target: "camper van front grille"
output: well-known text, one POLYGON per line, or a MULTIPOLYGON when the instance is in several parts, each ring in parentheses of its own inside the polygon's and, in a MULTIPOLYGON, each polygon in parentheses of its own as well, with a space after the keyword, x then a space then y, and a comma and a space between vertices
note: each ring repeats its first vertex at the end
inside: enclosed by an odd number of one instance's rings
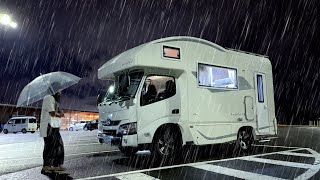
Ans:
POLYGON ((115 126, 119 125, 121 121, 116 121, 106 120, 108 121, 103 121, 101 122, 103 126, 115 126))
POLYGON ((118 131, 114 130, 103 130, 103 133, 107 135, 111 135, 114 136, 118 133, 115 133, 118 131))

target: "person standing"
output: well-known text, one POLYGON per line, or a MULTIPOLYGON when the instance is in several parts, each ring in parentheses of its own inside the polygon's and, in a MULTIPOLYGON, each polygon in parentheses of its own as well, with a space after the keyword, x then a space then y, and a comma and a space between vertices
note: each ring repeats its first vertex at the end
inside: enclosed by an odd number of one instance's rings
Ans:
POLYGON ((48 95, 44 97, 42 107, 41 113, 40 130, 40 136, 44 139, 43 162, 43 167, 40 173, 46 173, 54 171, 63 171, 66 169, 62 166, 64 162, 64 147, 62 139, 60 133, 60 118, 64 116, 63 112, 60 110, 59 105, 60 100, 61 92, 58 92, 53 95, 48 95))

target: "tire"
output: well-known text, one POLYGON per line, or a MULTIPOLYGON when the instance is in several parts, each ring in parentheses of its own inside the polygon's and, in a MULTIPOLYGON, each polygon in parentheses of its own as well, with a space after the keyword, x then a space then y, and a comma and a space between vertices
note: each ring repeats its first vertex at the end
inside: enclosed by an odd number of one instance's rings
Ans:
POLYGON ((22 129, 21 133, 22 132, 24 134, 28 133, 27 132, 27 130, 26 129, 22 129))
POLYGON ((36 132, 35 131, 31 131, 32 134, 36 132))
POLYGON ((8 132, 7 128, 6 130, 5 128, 3 131, 4 134, 7 134, 8 132))
POLYGON ((103 144, 104 143, 103 139, 98 139, 99 143, 103 144))
POLYGON ((18 132, 13 132, 13 134, 16 134, 18 132))
POLYGON ((73 131, 73 128, 71 127, 70 126, 69 131, 73 131))
POLYGON ((238 136, 236 145, 237 147, 235 148, 241 151, 246 152, 247 152, 251 150, 253 142, 254 142, 253 134, 252 133, 252 129, 246 128, 248 129, 240 129, 238 133, 238 136))
POLYGON ((125 156, 130 157, 134 155, 138 152, 138 149, 137 148, 129 147, 122 147, 120 146, 118 147, 119 149, 125 156))
POLYGON ((176 127, 170 126, 162 126, 156 133, 151 146, 151 157, 153 162, 158 164, 161 166, 169 165, 173 164, 176 160, 179 160, 181 155, 180 154, 182 150, 182 140, 180 132, 176 127))
POLYGON ((86 127, 83 128, 84 131, 88 131, 88 128, 86 127))

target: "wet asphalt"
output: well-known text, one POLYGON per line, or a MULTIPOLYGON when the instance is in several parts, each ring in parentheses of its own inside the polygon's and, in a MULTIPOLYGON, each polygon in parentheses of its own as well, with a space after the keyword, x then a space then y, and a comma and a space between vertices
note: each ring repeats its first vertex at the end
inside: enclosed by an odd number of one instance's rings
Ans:
POLYGON ((42 161, 41 156, 43 145, 42 139, 38 137, 38 134, 12 134, 8 135, 0 134, 0 152, 2 155, 0 159, 0 179, 81 179, 85 178, 100 179, 214 179, 320 179, 319 167, 320 137, 320 128, 312 127, 291 127, 287 126, 278 128, 278 138, 270 142, 256 145, 251 152, 245 152, 234 151, 234 144, 226 144, 202 147, 188 147, 183 154, 184 157, 178 160, 168 167, 161 167, 157 164, 152 162, 148 152, 140 152, 133 157, 129 158, 124 156, 114 147, 104 144, 97 143, 96 135, 97 131, 62 132, 62 136, 66 147, 66 156, 65 165, 68 175, 64 174, 52 174, 45 176, 40 173, 42 161))

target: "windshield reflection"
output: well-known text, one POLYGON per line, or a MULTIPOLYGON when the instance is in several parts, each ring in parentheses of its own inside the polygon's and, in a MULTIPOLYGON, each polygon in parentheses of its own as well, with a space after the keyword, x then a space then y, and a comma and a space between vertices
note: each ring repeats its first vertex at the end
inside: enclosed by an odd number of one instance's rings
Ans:
POLYGON ((117 101, 126 100, 131 98, 135 96, 136 93, 140 83, 143 76, 143 72, 139 71, 141 72, 132 72, 128 74, 129 78, 129 85, 126 87, 119 88, 121 87, 121 83, 125 77, 126 74, 121 74, 116 76, 114 83, 110 86, 109 87, 105 95, 104 100, 106 102, 113 101, 117 101))

